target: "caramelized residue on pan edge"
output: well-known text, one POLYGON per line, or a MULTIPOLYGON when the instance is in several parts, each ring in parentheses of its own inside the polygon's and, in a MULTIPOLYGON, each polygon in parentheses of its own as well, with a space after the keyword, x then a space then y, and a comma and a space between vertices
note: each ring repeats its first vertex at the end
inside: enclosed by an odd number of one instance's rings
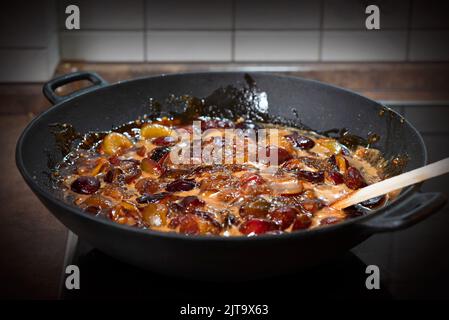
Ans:
MULTIPOLYGON (((104 217, 118 223, 141 228, 195 235, 217 235, 228 236, 291 232, 338 223, 347 219, 365 214, 384 205, 393 195, 378 197, 340 212, 329 207, 331 203, 353 191, 381 180, 386 162, 379 151, 370 146, 380 138, 374 134, 365 139, 351 135, 345 130, 338 131, 338 137, 294 127, 279 119, 269 118, 263 93, 258 92, 253 81, 247 77, 248 86, 242 89, 230 87, 219 89, 207 98, 201 99, 185 96, 178 98, 171 97, 168 101, 182 104, 180 112, 163 115, 161 111, 165 109, 159 102, 151 101, 151 113, 157 117, 140 119, 108 132, 95 132, 85 135, 76 146, 72 142, 81 136, 69 125, 55 125, 55 133, 69 133, 65 142, 61 135, 56 134, 57 140, 67 151, 68 145, 73 145, 63 161, 57 165, 53 173, 58 189, 62 190, 65 200, 74 204, 90 214, 104 217), (277 155, 277 165, 266 171, 266 165, 246 159, 243 163, 236 160, 236 154, 231 152, 233 163, 205 163, 201 156, 186 164, 175 163, 170 156, 171 150, 185 148, 187 143, 174 133, 178 128, 190 133, 194 130, 193 121, 200 125, 201 130, 214 129, 213 133, 202 137, 202 149, 223 140, 225 129, 278 129, 278 139, 266 148, 277 155), (216 111, 225 109, 227 117, 216 111)), ((187 144, 194 144, 192 133, 187 144)))

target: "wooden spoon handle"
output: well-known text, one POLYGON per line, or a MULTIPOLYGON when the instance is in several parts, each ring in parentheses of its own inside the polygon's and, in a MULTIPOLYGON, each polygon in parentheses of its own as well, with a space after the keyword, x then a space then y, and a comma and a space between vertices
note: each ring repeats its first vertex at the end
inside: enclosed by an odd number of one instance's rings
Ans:
POLYGON ((380 196, 388 193, 423 181, 449 172, 449 158, 444 159, 431 164, 396 176, 373 184, 353 192, 343 198, 338 200, 331 205, 331 207, 340 210, 378 196, 380 196))

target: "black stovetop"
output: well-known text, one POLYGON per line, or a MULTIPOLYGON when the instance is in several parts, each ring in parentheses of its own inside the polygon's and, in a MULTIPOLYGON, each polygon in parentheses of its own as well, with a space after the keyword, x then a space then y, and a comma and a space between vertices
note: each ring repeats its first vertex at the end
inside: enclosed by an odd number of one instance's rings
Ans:
POLYGON ((280 299, 283 292, 290 295, 293 291, 295 299, 316 297, 325 298, 354 299, 392 299, 391 295, 386 284, 390 278, 384 276, 381 282, 379 290, 367 290, 365 285, 367 265, 355 253, 349 252, 335 260, 315 268, 297 273, 270 278, 240 282, 206 282, 167 276, 140 269, 119 261, 93 248, 70 233, 68 240, 65 265, 77 265, 80 270, 80 290, 69 290, 65 288, 64 276, 62 277, 60 294, 62 299, 107 298, 143 298, 155 301, 164 299, 168 296, 175 301, 226 301, 231 297, 240 301, 252 300, 275 301, 280 299))

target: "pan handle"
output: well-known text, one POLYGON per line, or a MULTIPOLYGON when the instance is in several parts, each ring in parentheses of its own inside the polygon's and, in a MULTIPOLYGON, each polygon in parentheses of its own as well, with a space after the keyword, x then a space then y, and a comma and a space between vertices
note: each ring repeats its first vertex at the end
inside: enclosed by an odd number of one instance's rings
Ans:
POLYGON ((363 227, 367 229, 371 233, 387 232, 406 228, 413 225, 434 213, 444 206, 447 200, 443 194, 438 192, 431 192, 427 193, 417 192, 408 199, 393 210, 385 214, 361 223, 363 227))
POLYGON ((64 101, 106 85, 109 83, 101 77, 95 72, 73 72, 75 73, 66 74, 51 80, 45 83, 43 87, 43 92, 45 96, 52 104, 56 104, 64 101), (82 80, 89 80, 93 85, 76 91, 64 96, 57 95, 55 91, 58 88, 66 84, 82 80))

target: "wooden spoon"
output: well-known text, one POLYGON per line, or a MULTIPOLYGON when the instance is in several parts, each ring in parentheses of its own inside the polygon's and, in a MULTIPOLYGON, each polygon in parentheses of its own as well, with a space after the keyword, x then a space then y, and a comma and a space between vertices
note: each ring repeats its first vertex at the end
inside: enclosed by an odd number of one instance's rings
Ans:
POLYGON ((370 185, 353 192, 333 203, 330 207, 340 210, 373 198, 423 181, 449 172, 449 158, 444 159, 431 164, 393 177, 370 185))

